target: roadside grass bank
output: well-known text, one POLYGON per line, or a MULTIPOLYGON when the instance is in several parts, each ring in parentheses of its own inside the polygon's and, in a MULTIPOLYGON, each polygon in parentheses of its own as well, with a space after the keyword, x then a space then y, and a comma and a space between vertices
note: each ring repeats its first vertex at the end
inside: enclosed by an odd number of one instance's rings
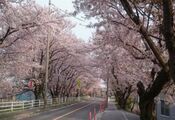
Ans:
POLYGON ((45 112, 56 109, 60 109, 68 106, 74 104, 81 102, 83 101, 73 101, 75 102, 71 102, 62 104, 53 104, 52 106, 48 106, 44 109, 43 107, 30 109, 24 110, 13 111, 13 112, 0 113, 0 120, 23 120, 23 119, 37 115, 43 112, 45 112))

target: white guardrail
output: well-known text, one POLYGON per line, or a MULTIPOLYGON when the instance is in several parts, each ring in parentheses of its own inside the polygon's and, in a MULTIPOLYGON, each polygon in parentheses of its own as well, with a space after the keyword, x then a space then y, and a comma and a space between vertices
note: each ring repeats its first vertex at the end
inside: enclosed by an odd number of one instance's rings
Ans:
MULTIPOLYGON (((0 102, 0 113, 5 112, 7 112, 27 109, 31 109, 39 107, 43 107, 44 105, 44 101, 42 100, 32 100, 28 101, 21 101, 5 102, 0 102)), ((47 106, 51 106, 62 105, 67 104, 78 101, 78 98, 74 97, 70 97, 68 98, 60 98, 48 99, 47 102, 47 106)))

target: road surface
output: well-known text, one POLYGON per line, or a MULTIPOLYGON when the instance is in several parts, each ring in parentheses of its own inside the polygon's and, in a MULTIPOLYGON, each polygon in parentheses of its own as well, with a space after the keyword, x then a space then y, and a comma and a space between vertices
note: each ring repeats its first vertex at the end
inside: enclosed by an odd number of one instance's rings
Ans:
POLYGON ((106 108, 105 112, 102 114, 101 119, 102 120, 140 120, 138 115, 131 113, 121 110, 118 110, 116 107, 115 102, 111 102, 108 104, 108 108, 106 108))
POLYGON ((27 119, 25 120, 88 120, 88 115, 90 111, 94 111, 94 107, 95 108, 97 112, 99 109, 99 105, 101 101, 100 100, 97 100, 93 101, 88 101, 75 104, 71 106, 68 106, 64 108, 60 109, 56 109, 41 113, 40 114, 27 119))
MULTIPOLYGON (((99 111, 99 106, 102 101, 102 99, 98 100, 97 99, 95 100, 87 101, 74 104, 70 106, 67 106, 64 108, 53 109, 49 111, 43 112, 37 115, 30 118, 24 120, 88 120, 89 111, 90 112, 92 112, 94 111, 94 107, 96 111, 99 111)), ((115 104, 109 104, 108 108, 105 111, 102 115, 101 118, 101 120, 139 120, 139 116, 138 116, 134 114, 123 111, 117 110, 115 106, 115 104)), ((93 113, 92 113, 92 117, 93 115, 93 113)))

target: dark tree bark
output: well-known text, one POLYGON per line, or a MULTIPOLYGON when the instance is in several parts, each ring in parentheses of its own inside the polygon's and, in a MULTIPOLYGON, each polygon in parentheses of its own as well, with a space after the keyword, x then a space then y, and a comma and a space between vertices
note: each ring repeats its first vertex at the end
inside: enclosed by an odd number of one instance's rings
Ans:
POLYGON ((121 88, 122 84, 119 84, 118 78, 114 71, 114 67, 113 66, 111 72, 115 80, 116 81, 112 84, 113 86, 114 93, 115 97, 117 103, 118 101, 118 107, 121 109, 126 110, 127 108, 127 102, 129 97, 133 91, 132 89, 132 85, 130 83, 126 83, 127 85, 127 86, 123 88, 122 86, 121 88))
MULTIPOLYGON (((44 87, 43 82, 41 84, 40 82, 38 83, 35 82, 35 87, 34 91, 36 98, 36 99, 40 99, 41 94, 43 97, 43 91, 44 87)), ((40 72, 38 78, 36 78, 40 81, 42 81, 45 75, 44 72, 43 74, 41 69, 38 71, 40 72)), ((40 63, 38 64, 42 65, 43 64, 44 54, 42 49, 41 51, 40 57, 39 60, 40 58, 40 63)))
POLYGON ((169 55, 169 59, 168 64, 169 68, 169 72, 171 76, 171 77, 174 81, 175 83, 175 39, 174 24, 174 19, 173 4, 172 0, 162 0, 163 10, 163 33, 166 44, 167 50, 168 48, 169 55))
POLYGON ((138 88, 139 99, 140 115, 140 119, 143 120, 154 120, 154 118, 153 114, 155 105, 154 100, 154 99, 161 91, 166 83, 168 83, 170 79, 168 73, 166 72, 162 69, 158 74, 155 80, 151 86, 146 89, 145 88, 142 82, 138 82, 137 86, 138 88))
POLYGON ((138 92, 140 99, 139 107, 140 107, 141 114, 140 118, 142 119, 140 120, 153 120, 153 113, 152 115, 154 108, 154 98, 160 93, 163 88, 164 85, 170 81, 170 79, 173 79, 175 82, 175 61, 174 63, 175 55, 175 38, 173 26, 173 5, 172 0, 162 0, 163 16, 163 34, 169 54, 170 57, 168 63, 165 62, 156 46, 150 36, 147 30, 143 25, 140 20, 138 14, 135 14, 131 5, 130 4, 129 0, 120 0, 121 3, 124 9, 130 18, 139 28, 139 32, 144 38, 147 43, 154 54, 162 69, 158 74, 152 85, 145 90, 144 86, 142 82, 140 82, 137 84, 138 88, 138 92))
POLYGON ((132 85, 129 85, 127 88, 126 86, 124 90, 118 90, 120 89, 116 90, 115 91, 115 96, 116 100, 118 103, 119 108, 125 110, 127 109, 127 105, 128 99, 132 92, 133 92, 132 89, 132 85))

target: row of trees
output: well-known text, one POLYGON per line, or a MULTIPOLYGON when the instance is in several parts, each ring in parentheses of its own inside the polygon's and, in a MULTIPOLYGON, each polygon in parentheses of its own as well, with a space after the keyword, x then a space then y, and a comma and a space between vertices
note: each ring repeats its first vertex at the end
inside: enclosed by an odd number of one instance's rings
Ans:
MULTIPOLYGON (((13 93, 14 89, 10 89, 8 82, 4 82, 5 79, 10 76, 15 76, 18 80, 28 78, 33 80, 35 88, 34 91, 37 99, 41 97, 43 93, 44 87, 46 56, 46 46, 48 38, 50 38, 49 71, 48 89, 53 98, 60 96, 69 96, 76 93, 76 83, 77 79, 83 79, 87 86, 85 85, 84 91, 88 91, 89 87, 92 83, 94 78, 100 75, 101 78, 109 78, 111 82, 111 86, 120 107, 125 109, 128 98, 132 95, 136 96, 139 95, 139 103, 141 120, 151 120, 155 117, 153 116, 154 108, 154 100, 167 85, 168 87, 170 83, 175 80, 175 67, 174 58, 175 54, 174 41, 174 16, 173 12, 174 4, 173 0, 105 0, 101 1, 97 0, 75 0, 74 3, 76 10, 74 14, 75 15, 80 12, 84 12, 87 18, 95 17, 98 21, 93 25, 88 26, 91 27, 96 27, 96 32, 94 35, 90 50, 94 52, 92 53, 87 52, 88 48, 86 44, 74 36, 71 31, 74 25, 63 16, 53 5, 50 10, 46 7, 41 7, 33 1, 24 0, 19 2, 17 1, 12 2, 6 1, 0 2, 0 55, 1 85, 2 91, 6 92, 13 93), (47 35, 49 31, 52 35, 47 35), (4 87, 8 85, 8 89, 4 87)), ((15 91, 22 89, 20 85, 15 91)))
POLYGON ((22 81, 27 79, 33 82, 33 90, 35 94, 36 99, 42 98, 44 95, 45 73, 46 55, 46 50, 47 40, 50 39, 49 54, 49 70, 48 91, 54 99, 56 97, 61 97, 75 95, 77 94, 77 80, 80 79, 81 81, 81 86, 85 86, 82 90, 86 91, 90 88, 87 76, 92 76, 84 64, 88 62, 84 56, 86 56, 89 54, 79 51, 85 47, 85 43, 72 34, 71 29, 75 26, 70 21, 66 20, 64 15, 59 12, 54 6, 51 6, 50 11, 48 7, 42 7, 38 5, 33 1, 24 0, 22 1, 15 1, 13 2, 5 1, 1 3, 0 16, 0 51, 1 63, 0 61, 1 79, 1 94, 8 94, 12 96, 23 89, 22 81), (8 79, 11 77, 15 77, 15 80, 17 80, 18 86, 8 79), (48 34, 50 31, 50 35, 48 34))
POLYGON ((174 45, 175 41, 174 32, 174 12, 173 14, 174 2, 171 0, 144 0, 146 1, 138 0, 105 0, 101 1, 97 0, 75 0, 74 5, 75 3, 76 12, 74 13, 84 12, 88 18, 95 17, 99 21, 93 25, 97 27, 97 31, 94 37, 94 43, 96 51, 96 57, 104 64, 105 58, 107 62, 108 61, 103 68, 102 70, 111 71, 109 76, 111 80, 113 90, 120 105, 120 107, 125 108, 125 104, 127 99, 133 91, 137 90, 139 97, 140 116, 141 120, 151 120, 155 117, 153 116, 154 108, 154 100, 160 93, 170 82, 175 80, 174 73, 175 69, 174 58, 175 55, 174 50, 175 50, 174 45))

